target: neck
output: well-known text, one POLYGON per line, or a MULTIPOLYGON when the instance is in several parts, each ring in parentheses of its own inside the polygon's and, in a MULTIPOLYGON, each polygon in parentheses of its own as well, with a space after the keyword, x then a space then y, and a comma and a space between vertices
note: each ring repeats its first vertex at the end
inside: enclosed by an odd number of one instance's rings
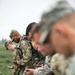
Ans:
POLYGON ((35 41, 32 41, 32 46, 35 48, 37 48, 37 45, 35 41))
POLYGON ((73 56, 74 53, 69 53, 71 54, 66 54, 64 55, 66 59, 67 59, 73 56))
POLYGON ((55 50, 52 54, 50 54, 51 57, 56 54, 55 50))

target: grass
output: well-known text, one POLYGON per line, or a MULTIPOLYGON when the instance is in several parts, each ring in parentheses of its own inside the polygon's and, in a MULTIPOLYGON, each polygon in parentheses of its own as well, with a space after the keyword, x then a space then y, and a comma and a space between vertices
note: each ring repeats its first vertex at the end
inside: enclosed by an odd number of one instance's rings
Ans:
POLYGON ((12 52, 6 50, 4 46, 4 44, 0 44, 0 75, 11 75, 12 74, 12 70, 11 70, 6 67, 12 65, 12 52))

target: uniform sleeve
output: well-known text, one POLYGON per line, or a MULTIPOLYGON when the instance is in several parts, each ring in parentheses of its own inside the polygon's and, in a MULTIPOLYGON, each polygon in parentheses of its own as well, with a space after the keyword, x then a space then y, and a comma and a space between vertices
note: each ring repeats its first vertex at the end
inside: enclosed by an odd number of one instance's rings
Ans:
POLYGON ((50 62, 47 62, 45 65, 34 70, 34 75, 45 75, 49 73, 51 72, 49 71, 52 71, 50 66, 50 62))
POLYGON ((58 58, 59 54, 56 54, 52 57, 51 62, 51 67, 54 72, 56 70, 58 65, 59 65, 58 62, 58 58))
POLYGON ((23 58, 19 61, 19 65, 25 65, 31 58, 32 53, 31 52, 31 48, 30 43, 24 40, 21 42, 21 46, 20 44, 23 54, 23 58))
POLYGON ((51 60, 51 68, 54 73, 58 75, 60 75, 57 73, 61 72, 57 69, 59 68, 59 63, 58 58, 60 57, 58 53, 54 55, 51 60))
POLYGON ((14 50, 12 53, 13 61, 16 60, 16 52, 14 50))
MULTIPOLYGON (((16 49, 15 49, 12 55, 13 55, 13 62, 14 62, 17 60, 20 60, 19 55, 16 49)), ((13 63, 12 66, 12 68, 13 72, 12 70, 13 75, 17 73, 18 67, 18 65, 16 65, 13 63)))
POLYGON ((14 61, 18 60, 19 61, 20 60, 20 56, 18 52, 18 50, 14 49, 13 54, 12 52, 13 60, 14 61))

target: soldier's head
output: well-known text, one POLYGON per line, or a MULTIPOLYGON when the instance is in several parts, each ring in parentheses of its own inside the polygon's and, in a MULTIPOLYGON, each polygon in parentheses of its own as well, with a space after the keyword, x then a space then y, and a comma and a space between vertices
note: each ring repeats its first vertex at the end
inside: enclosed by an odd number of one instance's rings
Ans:
POLYGON ((21 37, 20 33, 16 30, 11 30, 9 38, 10 36, 11 40, 17 43, 19 43, 19 42, 21 38, 21 37))
POLYGON ((15 45, 11 42, 13 41, 7 41, 6 40, 5 45, 6 50, 10 50, 11 51, 15 49, 15 45))
POLYGON ((31 32, 31 37, 32 41, 35 41, 37 43, 40 37, 41 31, 40 33, 40 29, 38 25, 34 26, 31 32))
POLYGON ((72 47, 73 49, 72 45, 75 45, 75 40, 74 42, 75 36, 75 28, 74 30, 75 23, 74 18, 75 20, 75 13, 73 9, 70 5, 66 0, 58 0, 54 3, 56 4, 53 4, 53 8, 51 5, 51 8, 48 9, 51 9, 43 14, 41 22, 39 24, 41 27, 41 29, 43 32, 41 36, 40 41, 42 44, 44 43, 48 35, 49 39, 49 40, 54 47, 56 51, 65 55, 66 56, 67 56, 71 54, 72 54, 72 47))
POLYGON ((56 52, 54 47, 50 40, 50 39, 49 35, 48 35, 45 40, 44 43, 41 43, 43 38, 38 41, 38 49, 42 54, 46 56, 47 55, 53 56, 56 52))
POLYGON ((33 28, 38 24, 34 22, 32 22, 27 26, 26 31, 26 37, 27 35, 30 39, 31 37, 31 32, 33 28))
POLYGON ((49 55, 52 56, 56 53, 54 48, 53 45, 48 42, 47 42, 43 44, 38 44, 38 51, 40 52, 45 56, 49 55))

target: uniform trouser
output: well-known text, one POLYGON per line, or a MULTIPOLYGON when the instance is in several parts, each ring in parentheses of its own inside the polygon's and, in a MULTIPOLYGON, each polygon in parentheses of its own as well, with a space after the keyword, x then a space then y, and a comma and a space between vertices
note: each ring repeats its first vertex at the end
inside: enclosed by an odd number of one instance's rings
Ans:
POLYGON ((25 70, 25 66, 18 66, 14 71, 12 75, 23 75, 23 74, 25 70))

